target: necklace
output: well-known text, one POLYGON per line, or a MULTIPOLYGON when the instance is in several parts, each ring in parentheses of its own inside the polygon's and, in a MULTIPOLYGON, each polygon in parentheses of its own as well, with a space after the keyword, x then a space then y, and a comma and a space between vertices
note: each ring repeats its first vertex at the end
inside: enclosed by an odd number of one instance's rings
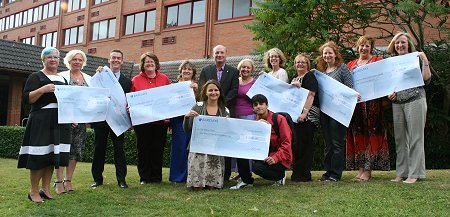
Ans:
POLYGON ((365 65, 371 62, 372 57, 370 55, 366 60, 362 60, 361 58, 358 59, 356 63, 356 66, 360 66, 365 65))

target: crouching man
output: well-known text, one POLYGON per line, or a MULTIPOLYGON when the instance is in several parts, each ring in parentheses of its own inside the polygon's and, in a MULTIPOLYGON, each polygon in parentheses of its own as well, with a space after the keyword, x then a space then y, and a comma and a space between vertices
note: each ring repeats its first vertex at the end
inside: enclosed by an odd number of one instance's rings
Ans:
MULTIPOLYGON (((277 115, 277 122, 279 129, 279 134, 275 131, 272 117, 274 113, 268 110, 268 101, 266 97, 260 93, 252 97, 252 101, 253 109, 257 116, 257 120, 271 124, 271 131, 269 151, 269 156, 262 161, 254 160, 252 167, 253 172, 263 178, 268 180, 275 181, 274 185, 285 185, 286 169, 290 168, 292 161, 292 153, 291 149, 292 137, 292 132, 287 122, 286 118, 282 115, 277 115)), ((253 179, 250 171, 238 171, 242 179, 234 186, 229 189, 239 189, 253 186, 253 179)), ((238 168, 242 168, 241 167, 238 160, 238 168)))

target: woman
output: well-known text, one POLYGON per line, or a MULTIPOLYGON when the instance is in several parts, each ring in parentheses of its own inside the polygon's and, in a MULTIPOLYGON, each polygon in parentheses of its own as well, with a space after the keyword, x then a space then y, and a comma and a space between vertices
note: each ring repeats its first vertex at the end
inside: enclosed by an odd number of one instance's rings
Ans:
MULTIPOLYGON (((383 99, 379 98, 357 104, 353 114, 351 123, 347 131, 347 169, 352 170, 359 170, 357 176, 352 180, 359 181, 368 181, 371 177, 371 170, 390 170, 388 141, 384 124, 383 99)), ((357 42, 359 57, 347 64, 350 70, 383 59, 379 56, 375 56, 371 54, 374 47, 375 39, 361 35, 357 42)))
MULTIPOLYGON (((73 191, 71 180, 76 166, 77 162, 78 161, 82 160, 82 155, 85 145, 85 141, 87 136, 86 131, 86 125, 74 123, 71 127, 72 144, 71 144, 68 167, 66 169, 66 173, 64 179, 63 177, 64 167, 55 170, 56 176, 56 180, 54 183, 55 190, 57 194, 65 193, 67 191, 73 191)), ((87 60, 86 56, 84 52, 80 50, 72 50, 67 53, 64 59, 64 63, 69 70, 58 74, 63 77, 68 81, 69 85, 82 86, 89 86, 91 77, 85 73, 81 71, 86 64, 87 60)))
MULTIPOLYGON (((419 179, 425 178, 425 164, 424 141, 424 130, 426 119, 427 106, 426 101, 426 94, 423 86, 392 93, 388 97, 393 103, 394 131, 397 157, 396 162, 396 177, 392 181, 398 182, 404 180, 403 182, 410 184, 414 183, 419 179)), ((411 37, 408 33, 400 32, 394 36, 388 47, 388 53, 394 56, 402 55, 410 53, 416 50, 411 37)), ((431 74, 427 57, 423 52, 419 52, 422 77, 426 84, 430 82, 431 74)))
MULTIPOLYGON (((340 181, 344 167, 345 155, 345 145, 346 127, 326 114, 321 111, 320 120, 325 141, 324 150, 324 165, 326 171, 318 181, 340 181)), ((343 62, 343 58, 339 52, 338 47, 334 42, 330 41, 322 45, 319 49, 321 56, 317 57, 316 60, 318 64, 318 69, 323 73, 351 88, 353 87, 353 84, 350 72, 348 68, 343 62)))
POLYGON ((311 72, 311 63, 308 57, 304 54, 298 54, 294 60, 294 65, 297 71, 297 77, 293 78, 291 84, 299 88, 301 87, 309 90, 305 105, 302 109, 301 115, 297 117, 297 122, 295 125, 295 131, 297 140, 297 144, 292 144, 293 157, 293 171, 291 177, 291 181, 298 182, 307 182, 311 181, 311 169, 313 161, 314 150, 313 143, 314 133, 316 129, 316 125, 319 125, 319 117, 320 113, 319 106, 319 99, 317 94, 318 88, 318 83, 312 70, 311 72))
MULTIPOLYGON (((171 119, 170 121, 172 130, 172 140, 171 149, 170 166, 170 170, 169 181, 177 183, 182 183, 186 182, 187 176, 187 158, 188 156, 187 147, 190 140, 190 133, 186 133, 183 129, 183 122, 184 116, 180 116, 171 119)), ((178 82, 188 81, 192 82, 191 83, 190 87, 193 88, 194 94, 197 95, 198 86, 196 82, 196 68, 194 64, 189 61, 184 61, 179 67, 179 71, 178 82)))
MULTIPOLYGON (((160 183, 162 180, 162 173, 163 153, 166 142, 168 124, 168 120, 159 121, 133 126, 136 133, 136 140, 138 152, 138 171, 140 178, 140 184, 153 183, 160 183)), ((158 71, 160 68, 159 60, 155 54, 147 52, 140 56, 140 65, 141 72, 132 79, 132 86, 130 92, 133 92, 167 85, 171 83, 170 79, 164 74, 158 71)))
MULTIPOLYGON (((219 188, 223 188, 225 163, 224 157, 190 152, 188 159, 188 169, 187 186, 192 188, 194 190, 200 190, 206 187, 210 189, 219 188)), ((198 102, 185 116, 183 127, 186 132, 191 132, 194 117, 200 115, 205 115, 225 117, 229 117, 229 112, 225 105, 225 98, 218 82, 214 80, 209 80, 203 85, 200 97, 201 102, 198 102)))
POLYGON ((265 53, 264 57, 265 67, 266 67, 272 70, 268 74, 272 76, 287 83, 288 83, 288 75, 286 71, 283 68, 286 62, 286 58, 282 51, 277 48, 273 48, 271 49, 265 53))
POLYGON ((31 109, 23 140, 19 154, 18 163, 18 168, 26 168, 30 170, 31 189, 28 194, 28 198, 32 201, 39 204, 43 203, 43 199, 53 199, 49 189, 54 168, 58 169, 61 166, 67 166, 71 142, 70 133, 70 125, 66 124, 58 124, 58 117, 57 100, 54 93, 55 85, 64 85, 68 83, 62 76, 57 75, 57 68, 59 64, 60 53, 56 48, 48 47, 41 52, 41 58, 44 66, 42 70, 31 74, 28 78, 24 87, 23 96, 23 102, 31 105, 31 109), (39 191, 39 183, 42 179, 42 189, 39 191))
MULTIPOLYGON (((252 120, 256 120, 256 115, 253 110, 251 99, 246 95, 249 90, 256 81, 252 76, 254 69, 254 62, 250 59, 244 59, 239 62, 238 67, 237 67, 240 73, 238 93, 235 107, 236 117, 240 119, 252 120)), ((238 175, 240 179, 236 186, 231 187, 231 189, 238 189, 243 188, 247 186, 251 186, 253 184, 253 180, 251 172, 251 161, 247 159, 236 159, 238 175)))

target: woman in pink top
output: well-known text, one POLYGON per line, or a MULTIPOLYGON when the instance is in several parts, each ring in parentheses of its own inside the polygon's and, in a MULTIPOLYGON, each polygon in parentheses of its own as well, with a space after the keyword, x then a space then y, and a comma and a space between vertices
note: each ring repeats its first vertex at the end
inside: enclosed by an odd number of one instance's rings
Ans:
MULTIPOLYGON (((159 121, 133 126, 136 134, 136 140, 138 152, 138 171, 140 178, 140 184, 145 184, 150 182, 154 183, 158 183, 162 181, 162 173, 163 153, 166 142, 167 131, 168 127, 168 120, 159 121)), ((153 88, 170 84, 171 80, 164 74, 158 71, 160 67, 159 60, 155 54, 147 52, 141 56, 141 62, 140 66, 141 72, 132 79, 132 86, 130 92, 133 92, 153 88)))

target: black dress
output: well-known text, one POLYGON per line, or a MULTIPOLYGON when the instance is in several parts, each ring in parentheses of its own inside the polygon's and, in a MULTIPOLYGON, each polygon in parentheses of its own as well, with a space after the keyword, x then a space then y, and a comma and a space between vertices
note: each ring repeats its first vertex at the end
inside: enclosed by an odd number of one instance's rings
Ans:
MULTIPOLYGON (((35 102, 31 104, 31 109, 22 144, 20 149, 18 161, 18 168, 25 168, 33 170, 38 170, 50 166, 57 168, 60 166, 67 166, 69 157, 71 140, 70 131, 70 124, 58 124, 58 108, 48 105, 57 102, 56 97, 54 93, 45 93, 35 102)), ((63 78, 57 75, 48 77, 43 72, 39 71, 34 73, 29 76, 26 82, 23 93, 23 99, 25 103, 29 103, 29 93, 34 90, 51 83, 58 85, 66 85, 67 81, 63 78)))

